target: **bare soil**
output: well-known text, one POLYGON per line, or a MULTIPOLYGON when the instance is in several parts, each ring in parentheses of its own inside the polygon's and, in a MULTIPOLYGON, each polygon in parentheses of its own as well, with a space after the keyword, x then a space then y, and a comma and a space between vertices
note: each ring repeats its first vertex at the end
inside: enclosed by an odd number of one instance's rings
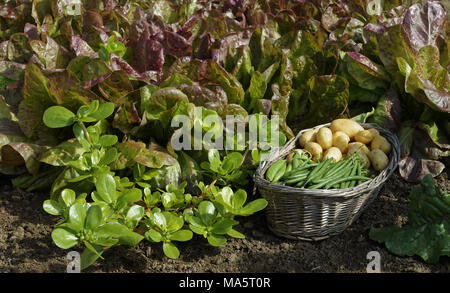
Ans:
MULTIPOLYGON (((241 224, 237 229, 247 235, 246 239, 230 239, 223 247, 211 247, 204 238, 196 235, 192 241, 177 244, 182 254, 178 260, 172 260, 164 256, 161 246, 144 241, 135 247, 116 247, 104 253, 105 260, 99 261, 84 272, 146 272, 150 273, 165 272, 180 272, 184 273, 199 272, 222 272, 239 273, 280 272, 297 273, 301 272, 350 273, 366 273, 367 253, 371 251, 378 251, 381 256, 381 272, 424 272, 429 273, 450 271, 450 258, 442 256, 438 264, 427 264, 418 257, 398 257, 389 253, 384 246, 369 239, 368 235, 371 225, 379 226, 396 224, 401 225, 407 222, 408 202, 407 197, 414 184, 406 183, 396 173, 385 185, 379 195, 355 223, 341 234, 319 242, 310 242, 296 241, 279 238, 268 230, 263 212, 240 220, 241 224)), ((0 272, 65 272, 69 261, 66 257, 68 251, 60 249, 52 242, 51 235, 52 227, 59 219, 46 213, 42 210, 42 204, 49 196, 44 193, 27 193, 13 188, 4 178, 0 183, 0 272)), ((450 192, 449 175, 448 170, 436 178, 437 185, 446 192, 450 192)), ((81 252, 81 246, 74 249, 81 252)))

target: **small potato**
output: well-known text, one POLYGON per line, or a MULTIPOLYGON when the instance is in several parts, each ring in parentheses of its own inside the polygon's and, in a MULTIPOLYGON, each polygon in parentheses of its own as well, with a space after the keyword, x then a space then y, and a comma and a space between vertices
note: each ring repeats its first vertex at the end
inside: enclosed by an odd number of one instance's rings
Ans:
POLYGON ((342 158, 342 154, 339 148, 335 147, 330 147, 329 150, 328 148, 324 154, 324 160, 330 159, 332 158, 336 162, 340 161, 342 158))
POLYGON ((332 121, 330 125, 330 129, 334 132, 341 131, 347 134, 351 140, 359 131, 364 130, 364 128, 358 123, 350 119, 336 119, 332 121))
POLYGON ((373 128, 368 128, 370 129, 366 129, 371 133, 372 133, 373 137, 378 136, 376 135, 380 135, 379 131, 377 129, 373 128))
POLYGON ((334 133, 333 132, 332 141, 333 139, 332 146, 339 148, 339 150, 342 152, 340 153, 345 153, 347 150, 348 145, 350 141, 350 139, 346 133, 339 131, 338 131, 334 133))
POLYGON ((355 135, 355 141, 360 142, 366 144, 370 143, 373 139, 375 136, 373 131, 365 130, 363 130, 359 132, 355 135))
POLYGON ((362 150, 364 154, 368 156, 370 152, 369 148, 364 144, 360 142, 353 142, 348 144, 348 148, 347 153, 350 155, 356 151, 358 150, 362 150))
POLYGON ((318 143, 314 142, 307 142, 305 146, 305 150, 306 150, 313 156, 313 160, 316 160, 321 157, 323 153, 323 149, 322 148, 318 143))
POLYGON ((305 147, 305 145, 309 142, 315 142, 316 140, 316 135, 318 131, 319 130, 309 130, 305 132, 300 136, 299 141, 300 146, 305 147))
POLYGON ((391 150, 391 146, 387 139, 380 135, 376 136, 375 136, 371 143, 371 150, 378 149, 382 150, 385 154, 389 154, 391 150))
POLYGON ((381 171, 385 169, 388 165, 389 163, 389 159, 385 153, 382 150, 378 149, 374 149, 370 152, 369 157, 373 167, 376 171, 381 171))
POLYGON ((321 127, 323 128, 320 128, 316 136, 316 139, 317 143, 321 145, 322 149, 326 150, 332 146, 332 132, 329 128, 325 127, 321 127))

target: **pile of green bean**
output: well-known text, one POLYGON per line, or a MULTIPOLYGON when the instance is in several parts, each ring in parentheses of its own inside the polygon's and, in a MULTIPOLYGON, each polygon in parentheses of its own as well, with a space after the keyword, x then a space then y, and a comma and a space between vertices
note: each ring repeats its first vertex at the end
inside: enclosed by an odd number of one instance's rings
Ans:
POLYGON ((285 160, 280 160, 276 162, 267 170, 266 179, 275 184, 291 186, 300 188, 317 189, 342 189, 354 187, 366 181, 372 179, 368 176, 368 171, 364 168, 364 164, 356 153, 336 163, 333 159, 324 160, 319 162, 314 162, 307 156, 296 153, 293 158, 289 163, 285 160))

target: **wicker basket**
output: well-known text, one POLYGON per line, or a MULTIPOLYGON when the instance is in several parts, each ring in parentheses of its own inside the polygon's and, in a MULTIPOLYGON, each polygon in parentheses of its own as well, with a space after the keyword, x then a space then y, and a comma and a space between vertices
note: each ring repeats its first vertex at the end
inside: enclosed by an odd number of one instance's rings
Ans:
POLYGON ((275 162, 285 157, 296 147, 296 143, 302 133, 308 130, 323 127, 329 127, 329 123, 300 131, 295 138, 291 139, 286 145, 272 152, 264 162, 260 164, 255 174, 255 185, 262 197, 267 200, 266 215, 269 229, 277 235, 291 239, 314 241, 321 240, 340 233, 355 221, 363 211, 378 194, 383 184, 390 176, 396 168, 400 157, 400 148, 398 139, 395 135, 375 124, 360 124, 365 128, 375 128, 390 142, 392 149, 389 155, 390 161, 387 168, 380 172, 377 177, 352 188, 323 190, 319 189, 313 190, 273 184, 265 179, 265 174, 268 168, 275 162))

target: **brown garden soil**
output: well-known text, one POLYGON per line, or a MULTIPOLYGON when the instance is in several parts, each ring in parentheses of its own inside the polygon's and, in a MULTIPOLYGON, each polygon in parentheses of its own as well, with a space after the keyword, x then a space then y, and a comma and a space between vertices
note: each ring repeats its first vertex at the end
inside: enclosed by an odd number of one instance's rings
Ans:
MULTIPOLYGON (((147 272, 151 273, 162 272, 245 272, 249 273, 266 272, 332 272, 365 272, 368 261, 366 257, 369 251, 378 251, 381 256, 381 272, 450 272, 450 258, 442 256, 439 263, 432 265, 424 263, 419 257, 397 257, 389 253, 384 246, 369 239, 368 235, 371 225, 379 226, 396 224, 401 225, 407 221, 408 203, 407 197, 414 184, 405 183, 396 173, 385 185, 380 194, 365 211, 357 221, 341 234, 319 242, 308 242, 288 240, 276 237, 267 229, 264 212, 241 219, 241 224, 237 229, 246 235, 247 239, 232 239, 220 248, 210 246, 205 239, 196 235, 192 241, 177 244, 182 254, 178 260, 172 260, 164 256, 161 246, 144 241, 135 247, 116 247, 104 253, 105 260, 99 261, 84 271, 89 272, 147 272)), ((0 272, 65 272, 68 261, 66 257, 67 251, 60 249, 53 244, 51 237, 52 227, 59 219, 45 213, 42 208, 43 201, 49 196, 44 193, 26 193, 15 189, 4 179, 0 184, 0 272)), ((448 170, 436 178, 437 185, 446 192, 450 192, 449 175, 448 170)), ((81 252, 81 246, 74 249, 81 252)))

